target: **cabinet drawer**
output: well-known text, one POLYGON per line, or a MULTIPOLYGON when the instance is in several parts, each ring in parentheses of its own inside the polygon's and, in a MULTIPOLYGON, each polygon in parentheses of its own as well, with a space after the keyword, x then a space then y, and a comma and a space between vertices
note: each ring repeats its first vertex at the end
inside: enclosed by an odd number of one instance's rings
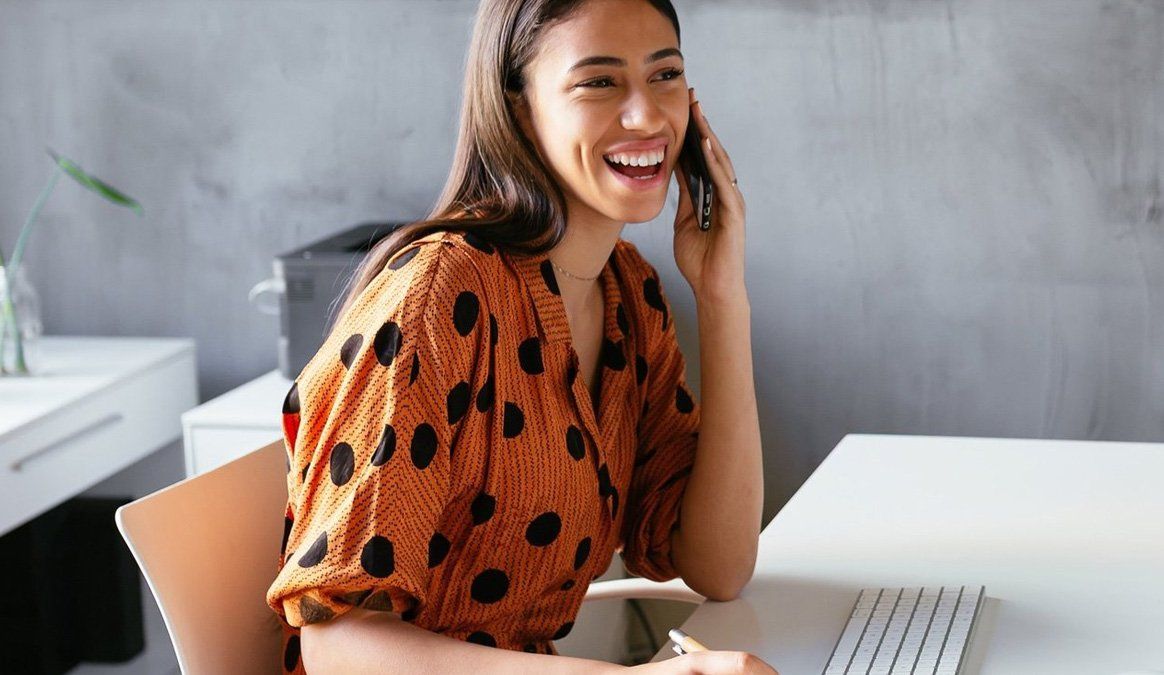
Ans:
POLYGON ((141 372, 27 425, 9 437, 0 449, 0 533, 5 532, 117 472, 180 436, 180 414, 197 403, 194 352, 189 352, 141 372))

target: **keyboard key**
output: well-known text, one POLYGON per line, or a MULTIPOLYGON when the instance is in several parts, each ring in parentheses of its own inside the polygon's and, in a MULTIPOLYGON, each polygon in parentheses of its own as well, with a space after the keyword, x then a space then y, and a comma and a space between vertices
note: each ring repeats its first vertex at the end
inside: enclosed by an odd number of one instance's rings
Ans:
POLYGON ((853 673, 885 675, 917 674, 956 675, 980 606, 985 597, 985 588, 979 585, 959 586, 862 589, 824 670, 824 675, 846 675, 853 673))

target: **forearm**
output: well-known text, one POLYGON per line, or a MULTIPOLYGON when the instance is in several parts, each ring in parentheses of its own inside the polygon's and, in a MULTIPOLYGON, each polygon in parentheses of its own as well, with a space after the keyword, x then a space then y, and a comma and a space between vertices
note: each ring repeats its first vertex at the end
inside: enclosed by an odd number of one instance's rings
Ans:
POLYGON ((714 599, 731 599, 750 579, 754 570, 763 508, 763 478, 761 445, 753 373, 749 303, 745 293, 732 294, 732 300, 697 300, 700 353, 701 409, 700 431, 695 461, 682 501, 681 528, 673 534, 672 557, 685 582, 695 590, 714 599))
POLYGON ((351 675, 417 672, 437 672, 449 674, 481 675, 487 673, 528 673, 532 675, 561 674, 615 673, 625 671, 626 667, 605 662, 570 657, 528 653, 483 646, 432 632, 403 621, 393 613, 352 608, 348 613, 333 621, 305 626, 302 632, 302 656, 307 673, 343 673, 351 675))

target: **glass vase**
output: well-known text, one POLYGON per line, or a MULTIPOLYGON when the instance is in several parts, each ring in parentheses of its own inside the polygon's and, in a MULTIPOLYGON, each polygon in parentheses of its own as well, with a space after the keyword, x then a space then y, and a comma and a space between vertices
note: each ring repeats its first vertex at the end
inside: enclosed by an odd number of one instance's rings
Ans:
POLYGON ((28 279, 25 267, 22 263, 10 272, 8 267, 0 266, 0 376, 29 376, 39 371, 40 361, 40 338, 43 333, 43 326, 39 297, 28 279))

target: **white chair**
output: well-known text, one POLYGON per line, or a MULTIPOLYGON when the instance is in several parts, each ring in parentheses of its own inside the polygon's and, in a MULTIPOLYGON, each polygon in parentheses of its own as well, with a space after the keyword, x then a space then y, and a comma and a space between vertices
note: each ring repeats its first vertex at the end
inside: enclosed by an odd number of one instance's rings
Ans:
MULTIPOLYGON (((115 515, 116 524, 134 556, 160 608, 181 669, 185 675, 217 675, 223 673, 242 675, 277 673, 282 659, 281 622, 265 603, 265 594, 275 576, 286 502, 286 453, 281 439, 208 472, 184 480, 118 508, 115 515)), ((654 598, 699 603, 705 599, 678 579, 663 583, 636 578, 591 583, 584 600, 654 598)))

